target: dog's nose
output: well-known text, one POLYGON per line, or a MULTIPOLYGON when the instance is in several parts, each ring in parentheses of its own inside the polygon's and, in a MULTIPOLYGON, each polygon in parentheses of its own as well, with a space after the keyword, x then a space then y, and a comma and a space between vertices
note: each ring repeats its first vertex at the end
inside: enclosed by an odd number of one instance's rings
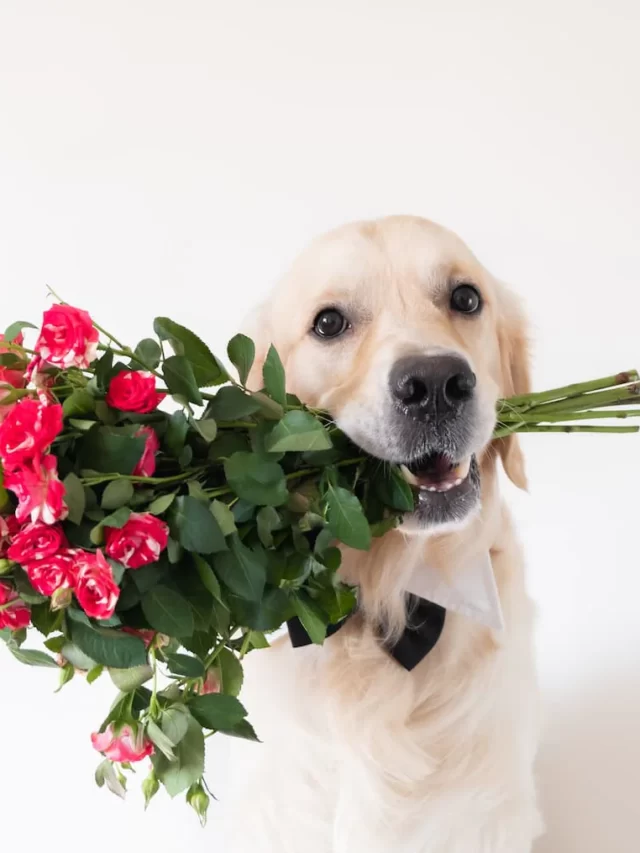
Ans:
POLYGON ((398 405, 405 411, 413 415, 419 415, 427 410, 444 414, 456 409, 471 399, 476 383, 476 377, 465 359, 456 355, 416 356, 402 358, 392 368, 389 380, 391 394, 398 405))

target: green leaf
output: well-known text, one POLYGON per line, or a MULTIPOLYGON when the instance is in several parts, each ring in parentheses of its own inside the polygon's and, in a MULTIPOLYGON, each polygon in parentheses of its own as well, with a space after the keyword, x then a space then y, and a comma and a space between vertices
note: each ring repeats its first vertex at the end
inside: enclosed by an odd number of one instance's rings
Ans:
POLYGON ((127 507, 122 506, 109 515, 104 517, 100 523, 100 526, 121 529, 127 522, 131 515, 131 510, 127 507))
POLYGON ((275 452, 286 451, 296 451, 301 452, 326 450, 333 446, 328 432, 323 426, 311 413, 301 410, 291 410, 286 413, 280 422, 276 424, 265 440, 265 448, 269 451, 275 452))
POLYGON ((322 644, 326 638, 327 620, 323 612, 307 594, 303 592, 299 592, 294 596, 293 603, 295 612, 313 643, 322 644))
POLYGON ((103 674, 104 669, 103 665, 98 664, 88 671, 86 678, 87 683, 91 684, 99 678, 103 674))
POLYGON ((261 542, 265 548, 269 548, 273 546, 273 537, 272 533, 274 529, 278 528, 281 523, 281 519, 277 511, 274 507, 267 506, 261 508, 256 515, 257 532, 261 542))
POLYGON ((368 522, 358 498, 344 488, 329 485, 326 497, 327 503, 327 517, 329 528, 336 538, 350 547, 367 551, 371 543, 371 534, 368 522))
POLYGON ((205 728, 215 730, 232 728, 237 725, 246 717, 247 713, 242 704, 234 697, 219 693, 193 697, 189 704, 189 710, 198 723, 205 728))
POLYGON ((94 366, 96 383, 99 390, 105 392, 108 388, 112 374, 114 355, 112 350, 106 350, 101 357, 97 361, 94 366))
POLYGON ((373 480, 373 484, 375 493, 384 506, 406 512, 414 510, 414 496, 411 488, 400 471, 394 466, 385 464, 373 480))
POLYGON ((178 530, 180 543, 186 550, 202 554, 211 554, 226 550, 227 546, 224 536, 216 520, 207 506, 199 500, 190 496, 182 496, 176 499, 172 514, 172 522, 178 530))
POLYGON ((65 418, 78 417, 95 412, 95 399, 89 392, 83 389, 76 389, 63 401, 63 414, 65 418))
POLYGON ((196 430, 203 439, 203 440, 209 444, 213 442, 217 435, 217 423, 212 417, 205 418, 193 421, 193 425, 196 430))
POLYGON ((401 522, 401 517, 392 516, 391 517, 383 519, 370 525, 372 536, 378 538, 399 526, 401 522))
POLYGON ((267 394, 260 392, 253 392, 252 395, 256 401, 260 404, 261 415, 267 420, 276 421, 280 420, 284 413, 284 409, 282 405, 269 397, 267 394))
POLYGON ((134 494, 134 489, 132 484, 129 480, 121 479, 117 479, 108 483, 103 493, 101 504, 102 508, 106 510, 114 510, 124 506, 129 503, 134 494))
POLYGON ((9 325, 6 329, 3 336, 4 340, 9 342, 13 342, 23 329, 27 328, 30 329, 36 329, 36 326, 26 321, 16 321, 9 325))
POLYGON ((21 648, 15 648, 10 646, 10 651, 17 660, 24 664, 35 666, 55 668, 59 668, 57 663, 47 654, 38 650, 34 650, 21 648))
POLYGON ((200 779, 204 771, 205 742, 201 726, 190 716, 187 731, 175 748, 175 761, 171 762, 164 756, 156 753, 152 759, 153 764, 157 777, 164 785, 169 795, 173 797, 189 788, 192 784, 200 779))
POLYGON ((77 525, 81 523, 84 514, 86 503, 86 497, 84 488, 80 479, 71 471, 65 478, 63 482, 65 489, 65 495, 64 499, 69 511, 68 520, 77 525))
POLYGON ((155 370, 160 363, 162 356, 162 351, 158 343, 153 339, 147 338, 139 342, 135 349, 134 353, 135 359, 132 359, 130 367, 134 370, 155 370))
POLYGON ((80 621, 68 620, 72 642, 94 662, 118 669, 128 669, 133 667, 145 665, 147 661, 147 655, 144 644, 139 638, 122 632, 106 629, 94 629, 80 621))
POLYGON ((39 604, 46 601, 45 597, 34 589, 25 571, 22 567, 15 565, 12 571, 14 580, 18 594, 23 601, 29 604, 39 604))
POLYGON ((155 499, 147 508, 147 512, 154 515, 162 515, 172 504, 176 497, 175 492, 167 495, 163 495, 155 499))
POLYGON ((189 655, 181 654, 170 654, 166 656, 168 669, 175 675, 188 678, 199 678, 204 677, 205 671, 203 664, 198 658, 189 655))
POLYGON ((143 597, 141 603, 143 612, 151 627, 158 631, 171 637, 189 637, 194 631, 193 612, 188 602, 177 592, 164 585, 157 585, 149 590, 143 597))
POLYGON ((91 429, 96 425, 96 421, 93 420, 70 418, 69 421, 69 425, 82 432, 87 432, 91 429))
POLYGON ((133 691, 151 679, 153 675, 153 670, 148 664, 125 669, 107 668, 113 684, 122 692, 127 693, 133 691))
POLYGON ((146 440, 144 436, 137 437, 117 428, 104 426, 99 426, 89 431, 84 437, 81 443, 80 460, 82 468, 104 473, 117 473, 130 476, 142 456, 145 448, 146 440))
POLYGON ((176 458, 182 453, 189 427, 188 421, 183 411, 179 410, 171 414, 169 419, 165 436, 165 444, 170 454, 176 458))
POLYGON ((251 647, 253 649, 262 649, 269 648, 270 645, 264 633, 260 631, 253 630, 249 632, 251 647))
POLYGON ((31 620, 33 625, 42 635, 47 636, 54 631, 59 629, 62 621, 63 615, 62 611, 52 611, 48 601, 31 606, 31 620))
POLYGON ((205 387, 222 384, 228 380, 228 375, 225 369, 212 353, 207 345, 192 331, 165 317, 159 317, 154 320, 154 330, 161 340, 168 340, 177 356, 184 356, 191 366, 197 387, 205 387))
POLYGON ((290 597, 284 589, 278 588, 270 588, 264 592, 260 600, 256 603, 246 602, 241 599, 237 599, 232 602, 233 609, 241 624, 256 631, 274 631, 281 627, 283 623, 294 615, 290 597))
POLYGON ((244 599, 255 602, 259 601, 262 595, 266 581, 266 556, 264 552, 248 548, 235 534, 231 539, 231 551, 215 556, 215 568, 216 572, 228 588, 237 595, 244 599))
POLYGON ((174 747, 183 739, 188 730, 191 717, 189 710, 186 706, 177 704, 163 711, 161 716, 160 725, 162 730, 174 747))
POLYGON ((197 554, 192 555, 199 577, 206 590, 218 601, 222 603, 222 595, 219 582, 213 570, 209 564, 204 558, 197 554))
POLYGON ((271 344, 263 366, 263 379, 265 389, 271 398, 282 406, 286 408, 285 372, 280 358, 275 348, 271 344))
POLYGON ((218 500, 214 500, 210 506, 210 510, 218 523, 222 532, 225 537, 237 531, 236 523, 233 513, 228 506, 218 500))
POLYGON ((197 405, 203 405, 203 400, 190 362, 183 356, 179 356, 175 355, 168 358, 164 361, 162 368, 163 375, 168 389, 173 394, 179 395, 188 401, 197 405))
POLYGON ((228 695, 236 697, 240 694, 244 678, 242 664, 233 652, 224 647, 219 654, 216 662, 220 672, 221 688, 221 692, 228 695))
POLYGON ((215 419, 220 422, 240 420, 253 414, 261 408, 259 402, 251 395, 236 386, 230 386, 219 389, 214 399, 210 401, 207 411, 215 419))
POLYGON ((176 757, 173 750, 173 745, 170 740, 162 730, 153 720, 149 720, 146 725, 145 732, 156 748, 161 752, 163 756, 171 762, 175 761, 176 757))
POLYGON ((244 385, 246 382, 255 358, 255 344, 250 338, 242 334, 237 334, 228 342, 227 353, 230 360, 237 369, 240 381, 244 385))
POLYGON ((61 648, 55 648, 47 643, 44 644, 53 652, 60 652, 64 658, 76 668, 83 671, 89 672, 97 666, 96 662, 84 653, 74 644, 70 642, 63 636, 63 642, 61 648))
POLYGON ((230 729, 220 730, 220 733, 229 736, 250 740, 255 742, 259 742, 259 739, 252 725, 245 719, 230 729))
POLYGON ((283 470, 277 462, 267 460, 255 453, 240 452, 234 454, 224 462, 225 477, 229 485, 239 497, 255 505, 262 505, 279 506, 287 502, 289 494, 283 470))

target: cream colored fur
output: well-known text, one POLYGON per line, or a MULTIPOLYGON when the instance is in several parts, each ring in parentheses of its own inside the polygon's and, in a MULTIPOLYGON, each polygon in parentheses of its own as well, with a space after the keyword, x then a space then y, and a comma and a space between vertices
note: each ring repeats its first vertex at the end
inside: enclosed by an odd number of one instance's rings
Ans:
POLYGON ((394 359, 407 352, 444 346, 464 353, 476 371, 483 415, 478 434, 482 479, 482 508, 459 528, 416 533, 399 529, 378 540, 369 553, 344 550, 342 576, 361 588, 362 611, 322 646, 292 649, 286 637, 247 658, 243 699, 263 744, 234 743, 231 758, 237 785, 223 799, 229 835, 225 850, 235 853, 528 853, 540 829, 533 773, 537 739, 537 695, 532 649, 532 608, 525 591, 522 555, 507 511, 500 501, 496 464, 500 454, 508 474, 520 487, 525 485, 522 457, 516 441, 490 443, 496 397, 529 390, 526 332, 518 302, 480 264, 456 236, 426 220, 396 217, 347 226, 320 238, 303 253, 267 304, 255 313, 248 331, 258 343, 258 357, 252 380, 259 387, 261 361, 272 341, 285 361, 290 388, 309 404, 326 407, 349 434, 361 443, 384 439, 384 423, 378 418, 387 370, 394 359), (382 616, 393 633, 404 625, 403 594, 409 574, 421 560, 447 572, 489 549, 507 627, 499 634, 449 612, 441 641, 416 669, 407 673, 381 649, 372 627, 382 616), (316 312, 338 300, 347 301, 360 321, 359 331, 343 343, 325 345, 308 333, 316 312), (485 309, 478 323, 452 317, 442 302, 443 287, 452 276, 475 282, 483 291, 485 309))

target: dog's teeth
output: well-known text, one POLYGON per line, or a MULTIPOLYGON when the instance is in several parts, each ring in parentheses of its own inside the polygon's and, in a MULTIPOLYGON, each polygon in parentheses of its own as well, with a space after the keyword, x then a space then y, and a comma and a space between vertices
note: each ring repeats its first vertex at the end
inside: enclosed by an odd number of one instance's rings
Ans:
POLYGON ((458 464, 455 468, 455 472, 458 476, 460 482, 466 478, 469 472, 471 463, 471 456, 468 456, 467 458, 458 464))
POLYGON ((414 474, 410 471, 406 465, 401 465, 400 469, 406 481, 411 485, 418 485, 418 481, 414 474))

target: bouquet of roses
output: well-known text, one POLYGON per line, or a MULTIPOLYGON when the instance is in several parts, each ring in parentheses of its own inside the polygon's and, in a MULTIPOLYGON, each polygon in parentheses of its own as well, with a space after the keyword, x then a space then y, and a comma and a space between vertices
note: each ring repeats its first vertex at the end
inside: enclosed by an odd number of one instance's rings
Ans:
MULTIPOLYGON (((234 376, 194 333, 165 317, 154 320, 154 335, 130 349, 97 325, 85 311, 62 303, 47 309, 40 329, 22 321, 9 326, 0 343, 0 634, 10 652, 24 664, 59 668, 61 687, 81 671, 89 682, 108 676, 119 693, 91 741, 104 758, 96 772, 96 782, 123 796, 131 765, 150 756, 151 769, 142 786, 147 804, 162 784, 172 797, 182 792, 204 822, 209 801, 204 778, 205 737, 215 733, 257 740, 238 695, 242 685, 242 660, 249 651, 268 646, 268 635, 296 616, 313 642, 323 643, 328 625, 341 621, 355 607, 355 592, 339 582, 340 544, 365 550, 414 506, 414 489, 401 469, 370 458, 339 431, 325 413, 308 408, 286 391, 284 369, 273 347, 264 363, 262 391, 250 391, 245 385, 254 357, 254 344, 245 335, 234 336, 227 349, 234 376), (25 346, 24 330, 34 329, 32 349, 25 346), (44 648, 26 647, 28 638, 44 648)), ((632 425, 601 425, 600 420, 640 415, 639 374, 632 372, 498 403, 496 438, 523 431, 637 431, 632 425)))

